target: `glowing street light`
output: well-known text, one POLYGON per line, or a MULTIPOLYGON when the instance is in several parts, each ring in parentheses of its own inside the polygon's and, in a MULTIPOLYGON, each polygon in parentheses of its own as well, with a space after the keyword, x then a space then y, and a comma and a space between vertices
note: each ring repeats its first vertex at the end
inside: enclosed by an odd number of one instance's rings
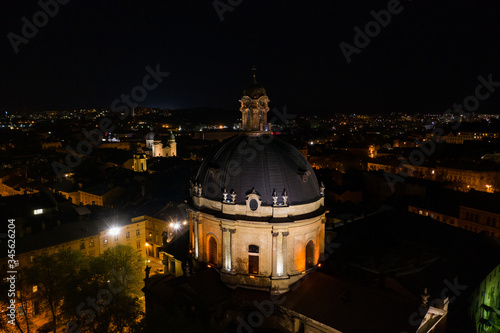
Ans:
POLYGON ((109 229, 109 234, 113 236, 115 236, 119 234, 120 230, 118 227, 113 227, 109 229))

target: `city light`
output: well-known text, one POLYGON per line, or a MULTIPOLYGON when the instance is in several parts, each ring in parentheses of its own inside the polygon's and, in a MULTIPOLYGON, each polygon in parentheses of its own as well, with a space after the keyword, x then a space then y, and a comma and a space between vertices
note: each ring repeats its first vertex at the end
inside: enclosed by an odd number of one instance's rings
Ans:
POLYGON ((113 236, 115 236, 119 234, 120 230, 118 227, 113 227, 109 229, 109 234, 113 236))

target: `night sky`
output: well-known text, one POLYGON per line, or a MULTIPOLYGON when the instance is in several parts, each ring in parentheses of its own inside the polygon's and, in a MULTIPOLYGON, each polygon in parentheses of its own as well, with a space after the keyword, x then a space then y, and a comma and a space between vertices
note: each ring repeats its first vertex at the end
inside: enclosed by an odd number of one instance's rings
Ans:
MULTIPOLYGON (((142 82, 146 67, 160 65, 161 70, 171 73, 158 88, 151 92, 141 106, 174 108, 213 107, 237 111, 243 88, 251 82, 251 66, 257 66, 257 80, 263 84, 271 101, 269 106, 281 109, 285 104, 291 114, 350 113, 442 113, 454 103, 461 103, 478 85, 477 76, 493 73, 493 81, 500 81, 500 2, 496 0, 405 0, 401 1, 402 13, 391 16, 391 22, 347 63, 339 46, 342 41, 354 45, 355 25, 363 30, 367 22, 374 20, 369 11, 387 9, 388 1, 242 1, 232 0, 234 10, 224 12, 222 22, 211 1, 188 0, 174 1, 73 0, 59 7, 59 12, 15 53, 6 35, 10 32, 21 35, 24 15, 32 22, 34 14, 42 9, 35 1, 12 1, 1 1, 0 104, 0 111, 30 111, 101 107, 109 108, 112 101, 142 82)), ((497 92, 481 104, 478 113, 498 113, 500 93, 500 87, 497 92)))

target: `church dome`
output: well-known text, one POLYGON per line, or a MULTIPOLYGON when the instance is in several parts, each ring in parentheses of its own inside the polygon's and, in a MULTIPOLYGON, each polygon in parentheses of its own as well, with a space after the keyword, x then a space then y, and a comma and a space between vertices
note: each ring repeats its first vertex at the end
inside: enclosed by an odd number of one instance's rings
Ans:
POLYGON ((247 96, 253 99, 257 99, 261 97, 266 95, 266 91, 262 85, 258 84, 254 75, 253 80, 253 82, 248 86, 244 89, 243 94, 245 96, 247 96))
POLYGON ((152 140, 156 141, 161 140, 161 136, 160 138, 159 134, 152 130, 152 131, 146 134, 145 139, 148 140, 152 140))
POLYGON ((228 139, 219 145, 203 162, 197 174, 196 181, 202 188, 202 196, 208 199, 221 202, 225 188, 229 198, 234 191, 236 195, 235 204, 245 204, 246 196, 252 192, 260 196, 262 206, 272 206, 276 201, 274 197, 278 197, 278 203, 283 202, 283 197, 286 196, 285 203, 290 206, 311 203, 317 201, 321 197, 319 185, 314 172, 304 156, 292 145, 274 136, 266 135, 257 136, 239 135, 228 139))

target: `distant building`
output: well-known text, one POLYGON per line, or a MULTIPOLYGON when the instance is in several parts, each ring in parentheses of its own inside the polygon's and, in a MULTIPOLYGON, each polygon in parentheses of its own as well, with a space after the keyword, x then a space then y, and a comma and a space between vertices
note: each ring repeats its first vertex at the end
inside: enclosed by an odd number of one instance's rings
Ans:
POLYGON ((460 228, 477 233, 484 233, 492 237, 500 238, 500 213, 460 205, 459 208, 458 216, 443 211, 437 207, 433 209, 430 209, 420 205, 408 205, 408 211, 417 214, 430 217, 435 220, 460 228))
POLYGON ((146 142, 146 146, 143 149, 144 153, 150 157, 170 157, 177 156, 177 148, 176 144, 175 137, 171 131, 170 133, 167 144, 163 144, 162 140, 160 135, 151 128, 151 131, 147 134, 145 138, 146 142))
POLYGON ((392 163, 373 161, 367 163, 367 171, 376 171, 380 170, 397 174, 401 174, 413 177, 437 181, 450 182, 454 184, 454 189, 462 191, 468 191, 472 189, 480 191, 492 193, 496 191, 500 191, 500 170, 495 169, 467 168, 465 166, 462 168, 457 167, 437 166, 413 165, 409 162, 404 164, 401 168, 398 168, 397 163, 392 163))
POLYGON ((485 139, 496 139, 500 138, 500 133, 484 132, 458 132, 454 134, 453 132, 449 132, 449 133, 445 138, 446 143, 455 144, 462 144, 466 141, 481 141, 485 139))
POLYGON ((147 159, 146 155, 140 147, 137 147, 136 150, 133 155, 133 162, 132 169, 136 172, 146 172, 147 170, 147 159))
POLYGON ((79 205, 94 205, 108 207, 113 207, 117 199, 126 191, 124 188, 116 187, 112 187, 107 184, 100 184, 98 185, 79 190, 80 200, 79 205))

